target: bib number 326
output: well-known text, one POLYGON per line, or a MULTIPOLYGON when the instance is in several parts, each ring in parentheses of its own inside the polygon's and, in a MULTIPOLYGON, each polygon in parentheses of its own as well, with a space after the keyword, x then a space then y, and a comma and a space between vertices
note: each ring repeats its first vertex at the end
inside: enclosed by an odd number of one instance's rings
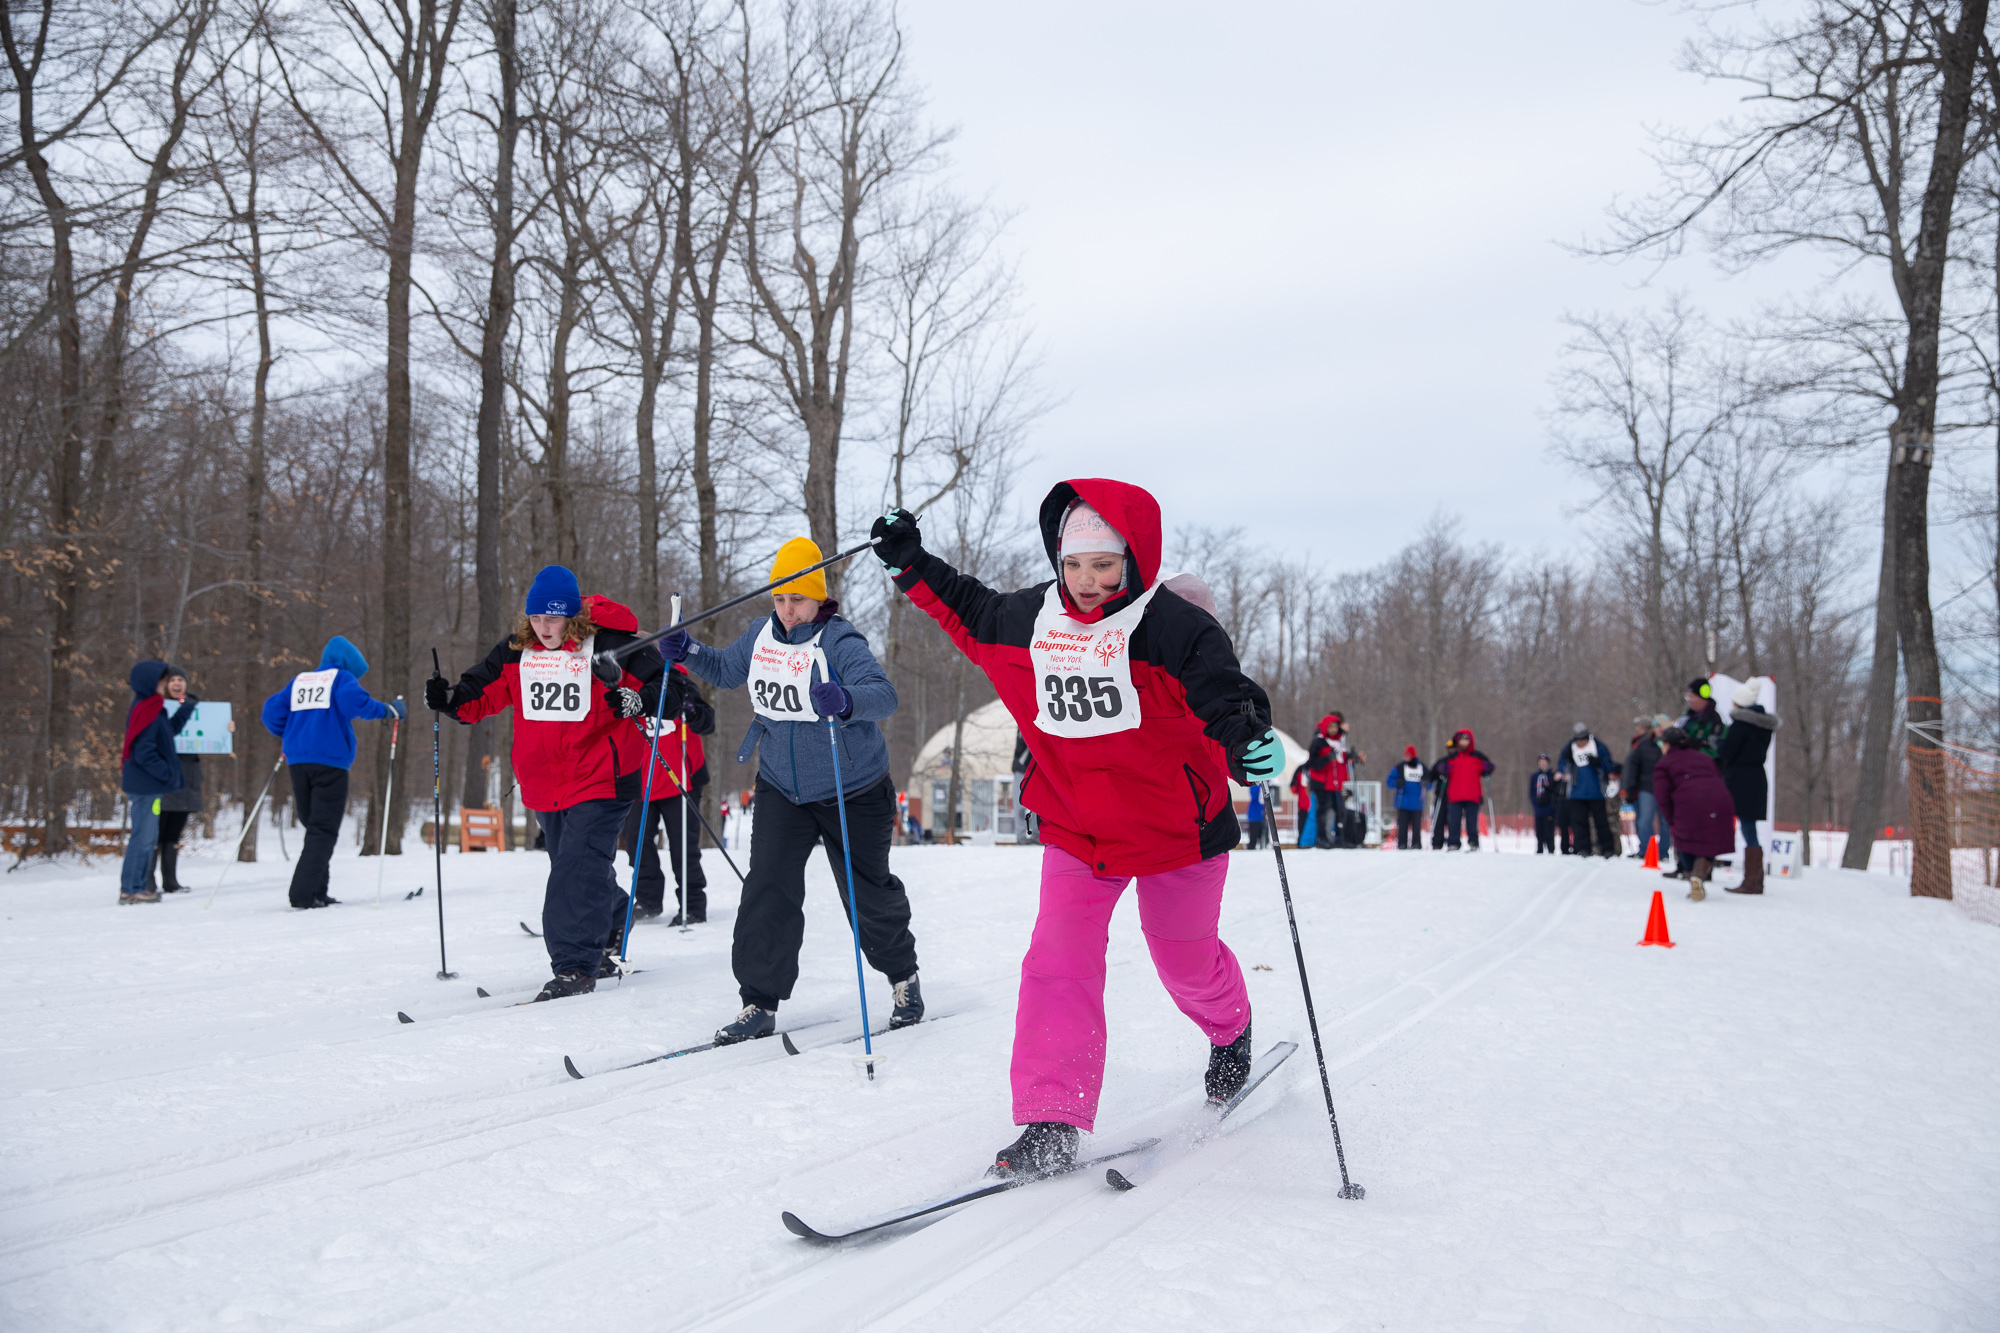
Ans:
POLYGON ((573 714, 583 711, 582 686, 577 682, 529 681, 528 685, 529 695, 529 711, 534 714, 552 713, 573 714))
POLYGON ((1051 722, 1088 722, 1094 717, 1109 719, 1121 716, 1125 702, 1113 676, 1089 676, 1048 673, 1042 682, 1047 696, 1045 707, 1051 722))

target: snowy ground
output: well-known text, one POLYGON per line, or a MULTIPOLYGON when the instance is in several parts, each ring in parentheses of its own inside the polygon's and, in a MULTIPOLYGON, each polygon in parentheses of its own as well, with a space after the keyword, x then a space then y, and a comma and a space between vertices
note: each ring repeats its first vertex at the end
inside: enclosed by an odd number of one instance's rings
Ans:
MULTIPOLYGON (((446 912, 456 982, 437 982, 434 895, 403 901, 430 861, 391 862, 389 902, 371 907, 376 861, 337 860, 334 911, 289 913, 274 839, 262 864, 235 870, 217 898, 117 908, 113 868, 23 869, 0 880, 0 914, 17 971, 1 997, 9 1057, 0 1090, 0 1328, 44 1330, 1077 1329, 1990 1329, 2000 1316, 2000 933, 1884 877, 1818 869, 1760 899, 1668 900, 1675 950, 1635 948, 1657 878, 1627 863, 1394 852, 1294 854, 1291 862, 1358 1202, 1341 1202, 1270 855, 1236 853, 1223 930, 1250 972, 1259 1048, 1289 1037, 1304 1047, 1221 1137, 1114 1194, 1095 1175, 1036 1185, 865 1245, 817 1250, 780 1229, 781 1208, 829 1225, 968 1182, 1012 1134, 1005 1096, 1014 978, 1034 907, 1035 852, 1010 848, 899 849, 895 865, 912 890, 932 1024, 894 1037, 881 1084, 864 1085, 829 1027, 789 1059, 771 1041, 613 1074, 610 1066, 702 1038, 737 1008, 727 962, 734 879, 714 856, 711 924, 685 935, 653 923, 634 942, 645 974, 586 998, 513 1009, 545 976, 545 955, 515 922, 538 923, 542 856, 448 857, 446 912)), ((1114 922, 1109 993, 1113 1030, 1099 1147, 1192 1107, 1205 1051, 1158 987, 1127 904, 1114 922)), ((814 869, 804 975, 786 1020, 852 1019, 853 962, 823 862, 814 869)), ((205 890, 222 863, 189 857, 183 870, 205 890)))

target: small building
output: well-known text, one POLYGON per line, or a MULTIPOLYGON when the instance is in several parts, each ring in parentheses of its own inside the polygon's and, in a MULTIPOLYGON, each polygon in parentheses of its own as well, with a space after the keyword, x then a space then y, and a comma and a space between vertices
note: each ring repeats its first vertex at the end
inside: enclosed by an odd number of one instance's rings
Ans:
MULTIPOLYGON (((1019 812, 1015 800, 1013 761, 1018 730, 1002 701, 994 700, 968 713, 965 720, 958 835, 974 842, 1013 842, 1016 838, 1019 812)), ((935 732, 920 749, 906 787, 910 813, 933 838, 944 838, 952 770, 953 726, 948 724, 935 732)), ((1286 748, 1286 765, 1279 781, 1288 785, 1296 769, 1306 759, 1307 749, 1281 730, 1278 734, 1286 748)), ((1296 819, 1290 792, 1286 790, 1279 826, 1289 829, 1296 819)), ((1247 811, 1249 791, 1232 782, 1231 789, 1239 816, 1247 811)))

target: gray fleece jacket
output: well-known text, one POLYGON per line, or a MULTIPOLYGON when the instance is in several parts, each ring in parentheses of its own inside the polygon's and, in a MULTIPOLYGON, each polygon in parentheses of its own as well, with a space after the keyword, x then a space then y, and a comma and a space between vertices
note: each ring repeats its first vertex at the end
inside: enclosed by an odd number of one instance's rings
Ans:
MULTIPOLYGON (((694 642, 684 664, 690 671, 719 688, 738 689, 746 683, 755 642, 767 622, 779 641, 806 645, 816 637, 835 678, 853 697, 849 717, 833 719, 834 736, 839 748, 840 785, 849 797, 880 781, 889 771, 888 747, 876 722, 892 715, 898 705, 898 695, 868 645, 865 636, 838 615, 786 631, 774 615, 767 621, 754 621, 733 644, 718 648, 694 642)), ((795 804, 832 800, 836 794, 833 758, 826 722, 777 722, 755 715, 736 757, 740 764, 758 750, 758 776, 795 804)))

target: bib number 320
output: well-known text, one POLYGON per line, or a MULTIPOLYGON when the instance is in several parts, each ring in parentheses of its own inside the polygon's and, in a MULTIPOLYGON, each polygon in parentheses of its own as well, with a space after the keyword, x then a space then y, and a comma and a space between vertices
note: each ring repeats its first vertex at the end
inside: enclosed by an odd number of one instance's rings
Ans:
POLYGON ((1108 719, 1120 716, 1123 710, 1122 696, 1113 678, 1108 676, 1089 677, 1051 673, 1044 678, 1043 686, 1048 695, 1045 706, 1051 721, 1087 722, 1094 716, 1108 719))
POLYGON ((791 684, 782 684, 769 678, 755 678, 751 682, 756 709, 763 712, 802 714, 807 710, 798 686, 791 684))

